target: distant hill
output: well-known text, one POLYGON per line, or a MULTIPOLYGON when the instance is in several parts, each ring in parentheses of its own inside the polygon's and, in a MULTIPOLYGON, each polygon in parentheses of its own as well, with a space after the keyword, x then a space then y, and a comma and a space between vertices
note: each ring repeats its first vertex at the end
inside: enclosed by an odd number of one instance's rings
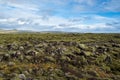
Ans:
POLYGON ((0 29, 0 34, 4 34, 13 33, 31 33, 35 31, 25 30, 15 30, 17 29, 10 30, 6 30, 0 29))
POLYGON ((4 33, 2 34, 7 33, 35 33, 33 32, 40 33, 64 33, 66 32, 58 31, 39 31, 41 32, 36 31, 24 30, 15 30, 17 29, 13 30, 6 30, 0 29, 0 33, 4 33))
POLYGON ((0 33, 15 33, 20 31, 17 30, 4 30, 0 29, 0 33))

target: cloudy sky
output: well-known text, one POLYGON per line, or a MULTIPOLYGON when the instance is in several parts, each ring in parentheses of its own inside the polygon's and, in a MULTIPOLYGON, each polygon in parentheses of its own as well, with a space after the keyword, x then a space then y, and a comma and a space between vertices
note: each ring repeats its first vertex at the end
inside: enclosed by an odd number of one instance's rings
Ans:
POLYGON ((10 30, 14 29, 21 30, 43 31, 57 31, 76 32, 120 32, 120 0, 0 0, 0 29, 5 29, 10 30))

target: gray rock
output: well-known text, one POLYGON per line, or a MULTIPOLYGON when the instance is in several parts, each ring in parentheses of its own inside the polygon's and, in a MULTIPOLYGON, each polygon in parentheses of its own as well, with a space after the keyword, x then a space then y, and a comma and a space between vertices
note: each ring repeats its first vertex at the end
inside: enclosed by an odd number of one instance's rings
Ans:
POLYGON ((0 77, 3 77, 3 75, 4 74, 0 73, 0 77))
POLYGON ((22 72, 26 75, 29 75, 29 72, 27 71, 22 72))
POLYGON ((79 44, 78 47, 79 49, 84 50, 88 48, 85 44, 79 44))
POLYGON ((7 61, 10 59, 10 55, 8 54, 4 54, 1 60, 2 62, 2 60, 7 61))
POLYGON ((33 50, 29 50, 26 54, 26 55, 35 56, 39 53, 33 50))
POLYGON ((23 80, 26 80, 26 76, 23 74, 19 74, 19 78, 23 80))
POLYGON ((14 66, 16 64, 14 62, 10 62, 9 61, 8 66, 14 66))
POLYGON ((24 48, 25 47, 21 46, 20 45, 19 50, 24 50, 24 48))

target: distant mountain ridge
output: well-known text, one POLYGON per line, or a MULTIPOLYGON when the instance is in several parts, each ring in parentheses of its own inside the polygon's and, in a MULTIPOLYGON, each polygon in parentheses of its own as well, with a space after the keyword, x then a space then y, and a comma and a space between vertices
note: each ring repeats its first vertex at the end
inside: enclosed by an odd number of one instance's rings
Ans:
POLYGON ((3 34, 1 33, 5 34, 6 32, 6 34, 11 33, 24 33, 28 32, 31 33, 36 31, 24 30, 15 30, 17 29, 10 30, 6 30, 0 29, 0 33, 3 34))
POLYGON ((0 29, 0 33, 15 33, 19 31, 17 30, 6 30, 0 29))
POLYGON ((15 30, 17 29, 10 30, 6 30, 0 29, 0 33, 4 33, 2 34, 7 33, 35 33, 33 32, 38 33, 65 33, 67 32, 59 31, 38 31, 26 30, 15 30))

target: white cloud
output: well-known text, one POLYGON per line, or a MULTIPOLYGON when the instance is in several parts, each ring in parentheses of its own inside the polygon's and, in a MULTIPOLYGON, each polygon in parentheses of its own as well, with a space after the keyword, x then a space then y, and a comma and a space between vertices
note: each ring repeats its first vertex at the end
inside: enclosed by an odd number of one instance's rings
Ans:
POLYGON ((3 0, 5 1, 1 0, 0 0, 0 4, 1 4, 5 6, 7 5, 8 6, 14 8, 24 9, 29 10, 33 10, 38 11, 39 10, 38 7, 39 9, 38 5, 29 3, 29 2, 24 1, 26 0, 3 0))
POLYGON ((76 31, 82 30, 85 31, 86 29, 86 31, 105 30, 109 30, 116 29, 116 27, 114 27, 119 25, 120 25, 120 24, 108 24, 116 21, 118 21, 113 18, 109 18, 101 16, 96 15, 92 15, 90 16, 82 16, 78 18, 79 17, 75 18, 70 18, 70 19, 59 17, 54 16, 50 16, 44 17, 45 16, 40 16, 36 18, 37 17, 31 18, 18 18, 20 17, 16 18, 6 18, 0 19, 0 24, 15 26, 14 28, 19 29, 25 30, 23 29, 30 30, 40 31, 43 30, 55 30, 59 31, 57 30, 65 31, 69 30, 73 31, 77 30, 76 31), (93 22, 97 20, 99 22, 93 22), (107 20, 109 21, 106 21, 107 20), (85 23, 86 22, 88 23, 85 23))
POLYGON ((100 11, 105 12, 111 12, 109 11, 115 12, 119 12, 120 10, 120 3, 119 5, 120 1, 120 0, 73 0, 79 4, 73 6, 73 10, 76 12, 82 12, 80 13, 84 12, 82 13, 87 12, 92 12, 96 13, 97 12, 102 12, 100 11))
POLYGON ((104 5, 105 7, 104 6, 105 10, 111 11, 118 12, 120 11, 120 0, 110 0, 110 1, 105 3, 104 5))
MULTIPOLYGON (((105 17, 93 14, 94 15, 82 15, 78 17, 66 18, 61 16, 57 16, 49 15, 49 13, 53 11, 57 12, 58 11, 62 13, 64 13, 64 11, 72 11, 68 14, 64 14, 65 16, 70 14, 71 15, 73 11, 73 14, 76 9, 77 13, 88 12, 98 12, 96 11, 100 10, 100 6, 104 5, 103 6, 105 10, 114 11, 118 11, 119 6, 118 3, 120 0, 116 1, 107 2, 103 4, 103 1, 99 7, 98 2, 99 0, 64 0, 60 1, 62 0, 34 0, 28 1, 30 0, 3 0, 5 1, 0 0, 0 11, 1 9, 0 16, 0 27, 5 28, 3 27, 12 29, 16 28, 16 29, 36 30, 34 31, 43 30, 54 30, 69 31, 82 31, 80 30, 87 31, 93 31, 98 30, 96 31, 103 30, 113 30, 117 28, 120 24, 112 24, 112 25, 109 23, 113 23, 119 21, 119 18, 118 20, 115 18, 105 17), (73 6, 67 6, 69 3, 70 1, 72 2, 76 2, 76 4, 72 4, 73 6), (72 8, 70 10, 66 10, 70 7, 72 8), (64 7, 65 6, 66 6, 68 7, 65 10, 64 7), (113 5, 117 5, 115 6, 113 8, 113 5), (55 6, 50 6, 52 5, 50 4, 54 5, 55 6), (63 10, 58 10, 61 9, 63 10), (49 3, 50 5, 48 5, 49 3), (96 9, 95 7, 96 5, 96 9), (45 13, 44 11, 45 9, 45 13), (49 11, 46 11, 47 10, 49 11)), ((55 12, 54 14, 56 14, 55 12)))
POLYGON ((73 0, 76 2, 81 4, 85 4, 89 6, 94 6, 96 4, 96 0, 73 0))
POLYGON ((20 21, 18 21, 18 25, 23 25, 27 22, 20 21))

